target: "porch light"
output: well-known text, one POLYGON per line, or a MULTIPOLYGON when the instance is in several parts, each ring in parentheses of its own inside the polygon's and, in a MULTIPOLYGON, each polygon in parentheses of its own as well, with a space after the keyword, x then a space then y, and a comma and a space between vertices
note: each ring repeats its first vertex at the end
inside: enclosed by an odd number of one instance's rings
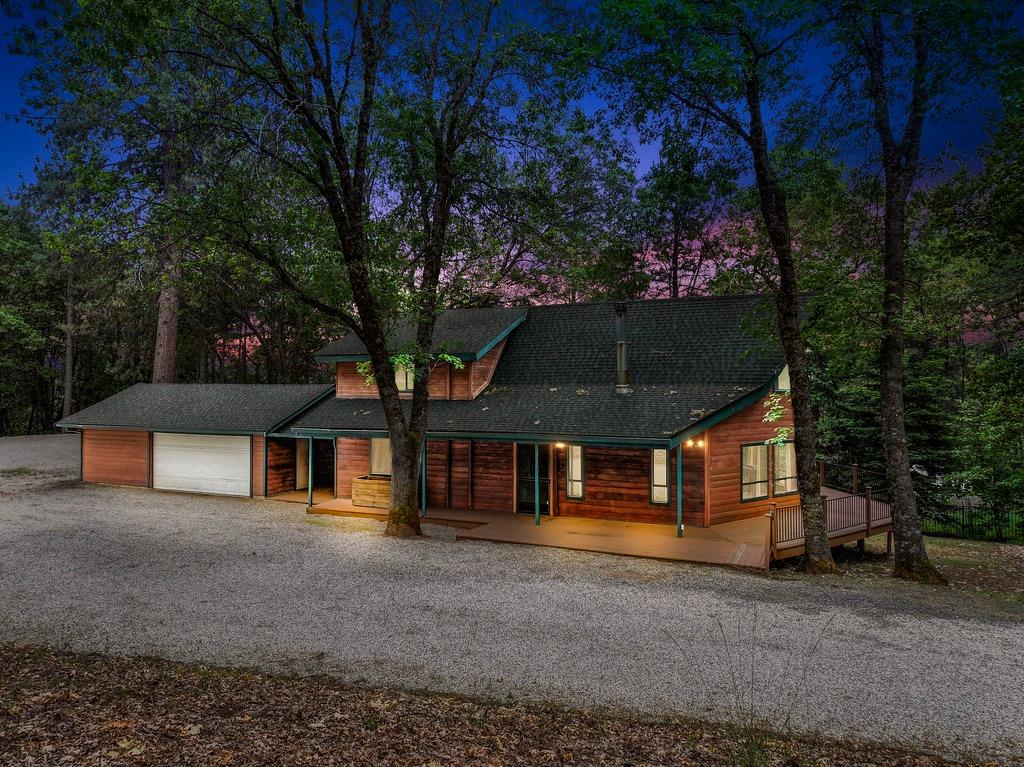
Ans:
POLYGON ((697 442, 697 447, 702 448, 704 447, 704 441, 703 439, 699 439, 697 442))
POLYGON ((560 442, 558 442, 554 444, 557 449, 561 449, 566 447, 565 443, 560 442))
POLYGON ((694 440, 692 439, 688 439, 686 443, 687 448, 688 447, 694 447, 694 440))

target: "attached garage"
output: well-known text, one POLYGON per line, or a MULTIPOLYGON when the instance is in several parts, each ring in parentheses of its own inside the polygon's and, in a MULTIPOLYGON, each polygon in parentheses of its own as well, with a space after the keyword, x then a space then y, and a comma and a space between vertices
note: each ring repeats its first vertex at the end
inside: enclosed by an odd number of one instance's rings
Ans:
MULTIPOLYGON (((58 426, 82 432, 82 480, 90 482, 147 486, 157 489, 232 496, 263 496, 266 492, 269 478, 277 493, 279 456, 267 447, 276 445, 269 436, 313 405, 334 394, 332 385, 138 384, 58 422, 58 426)), ((295 490, 297 469, 294 439, 285 441, 291 449, 285 461, 290 479, 285 489, 295 490)))
POLYGON ((153 433, 153 488, 158 489, 226 495, 249 496, 251 485, 250 436, 201 435, 166 433, 153 433))

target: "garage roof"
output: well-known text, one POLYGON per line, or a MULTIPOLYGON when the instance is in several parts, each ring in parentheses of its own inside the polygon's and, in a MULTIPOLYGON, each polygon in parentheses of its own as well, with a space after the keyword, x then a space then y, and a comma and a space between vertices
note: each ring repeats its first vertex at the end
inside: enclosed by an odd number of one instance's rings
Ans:
POLYGON ((244 434, 268 432, 290 420, 334 391, 334 385, 198 384, 137 384, 117 394, 61 420, 56 426, 71 428, 116 428, 187 433, 244 434))

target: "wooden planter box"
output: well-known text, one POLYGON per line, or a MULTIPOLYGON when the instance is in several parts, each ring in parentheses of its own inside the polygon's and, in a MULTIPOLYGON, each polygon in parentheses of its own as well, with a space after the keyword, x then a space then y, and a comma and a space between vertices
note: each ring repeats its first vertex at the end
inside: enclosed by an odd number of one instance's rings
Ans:
POLYGON ((391 491, 391 485, 390 478, 378 476, 363 476, 352 479, 352 505, 357 506, 380 508, 386 509, 390 507, 391 491))

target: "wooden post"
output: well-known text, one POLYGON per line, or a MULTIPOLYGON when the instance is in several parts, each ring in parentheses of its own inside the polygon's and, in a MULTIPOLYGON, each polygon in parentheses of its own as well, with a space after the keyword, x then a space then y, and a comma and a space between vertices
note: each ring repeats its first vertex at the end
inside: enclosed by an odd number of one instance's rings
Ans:
POLYGON ((825 464, 823 460, 818 461, 819 481, 820 486, 823 487, 825 486, 825 464))
POLYGON ((887 555, 892 553, 892 534, 891 530, 887 533, 886 550, 887 555))
POLYGON ((445 486, 446 508, 450 509, 452 506, 452 497, 451 486, 452 474, 451 470, 452 456, 452 444, 451 440, 445 440, 446 447, 445 468, 445 486))
POLYGON ((472 510, 474 508, 473 491, 473 475, 474 471, 473 456, 473 442, 470 438, 468 442, 468 456, 467 460, 468 468, 468 488, 468 508, 472 510))
POLYGON ((857 493, 859 481, 859 466, 855 461, 852 465, 851 490, 852 494, 856 495, 857 493))
MULTIPOLYGON (((677 446, 676 455, 676 515, 677 537, 682 537, 684 528, 683 523, 683 451, 682 442, 677 446)), ((666 453, 670 456, 670 451, 666 453)))
POLYGON ((421 516, 425 517, 428 515, 427 506, 427 464, 426 460, 427 454, 427 441, 424 437, 421 449, 421 497, 420 501, 421 509, 421 516))
POLYGON ((314 483, 313 470, 315 450, 313 438, 309 436, 308 441, 307 464, 307 506, 312 508, 314 500, 314 483))
POLYGON ((775 549, 775 519, 776 502, 770 502, 770 510, 767 515, 768 521, 766 532, 766 538, 764 547, 765 557, 765 575, 769 574, 770 570, 770 565, 774 557, 775 549))
POLYGON ((869 486, 865 488, 865 537, 871 537, 871 507, 872 503, 871 498, 871 491, 869 486))
POLYGON ((533 469, 534 479, 534 495, 535 509, 534 513, 536 525, 540 525, 540 489, 539 466, 539 443, 534 443, 534 465, 533 469))

